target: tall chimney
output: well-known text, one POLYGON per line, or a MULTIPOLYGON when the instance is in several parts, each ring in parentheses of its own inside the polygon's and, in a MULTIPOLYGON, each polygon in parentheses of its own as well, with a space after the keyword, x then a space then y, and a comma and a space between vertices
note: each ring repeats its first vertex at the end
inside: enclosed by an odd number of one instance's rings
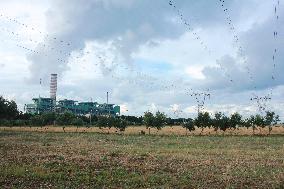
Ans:
POLYGON ((108 91, 107 93, 107 105, 108 103, 108 91))
POLYGON ((51 74, 50 87, 50 98, 54 100, 56 100, 57 86, 57 74, 51 74))

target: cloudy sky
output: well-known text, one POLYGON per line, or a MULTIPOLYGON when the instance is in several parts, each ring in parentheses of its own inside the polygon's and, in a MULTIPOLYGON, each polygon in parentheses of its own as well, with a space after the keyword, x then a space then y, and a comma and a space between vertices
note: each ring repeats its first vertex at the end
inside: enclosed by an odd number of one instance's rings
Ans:
POLYGON ((121 106, 123 114, 140 115, 147 110, 154 111, 160 110, 172 117, 190 117, 196 114, 198 101, 189 94, 195 93, 211 93, 211 98, 205 100, 205 110, 212 112, 219 111, 230 113, 237 111, 247 115, 258 113, 258 103, 249 99, 268 95, 273 98, 266 103, 260 99, 259 105, 266 105, 267 109, 275 111, 284 119, 284 63, 284 35, 284 0, 227 0, 223 2, 218 0, 177 0, 169 2, 168 0, 55 0, 0 0, 0 95, 16 101, 21 109, 34 97, 49 96, 49 75, 56 72, 59 76, 58 87, 58 99, 73 99, 81 101, 97 101, 103 104, 106 100, 106 92, 110 91, 110 102, 121 106))

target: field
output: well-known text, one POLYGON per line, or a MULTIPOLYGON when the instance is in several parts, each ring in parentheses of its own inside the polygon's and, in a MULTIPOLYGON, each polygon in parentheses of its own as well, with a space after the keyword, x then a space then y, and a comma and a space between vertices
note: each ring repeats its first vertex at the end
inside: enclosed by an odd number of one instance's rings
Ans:
MULTIPOLYGON (((63 127, 57 126, 47 126, 43 127, 0 127, 0 131, 15 131, 38 132, 65 132, 96 133, 102 133, 113 134, 122 133, 113 128, 110 129, 106 128, 101 129, 97 127, 85 128, 87 127, 78 127, 80 128, 68 126, 66 126, 63 131, 63 127)), ((180 126, 174 126, 172 127, 168 126, 158 130, 151 127, 151 134, 160 135, 200 135, 202 129, 197 129, 193 132, 189 133, 186 129, 180 126)), ((209 129, 210 128, 205 128, 201 135, 253 135, 253 131, 252 129, 240 128, 234 130, 228 129, 226 132, 220 131, 215 132, 213 128, 209 129)), ((131 127, 127 127, 123 134, 129 135, 142 133, 140 132, 143 131, 148 135, 148 129, 144 126, 133 126, 131 127)), ((284 125, 280 125, 273 127, 271 134, 274 135, 284 135, 284 125)), ((268 128, 257 128, 254 132, 257 135, 266 135, 269 133, 268 128)))
POLYGON ((194 136, 160 135, 142 135, 128 134, 130 135, 72 132, 39 132, 1 131, 0 132, 0 185, 4 188, 284 188, 284 137, 280 135, 262 136, 194 136))

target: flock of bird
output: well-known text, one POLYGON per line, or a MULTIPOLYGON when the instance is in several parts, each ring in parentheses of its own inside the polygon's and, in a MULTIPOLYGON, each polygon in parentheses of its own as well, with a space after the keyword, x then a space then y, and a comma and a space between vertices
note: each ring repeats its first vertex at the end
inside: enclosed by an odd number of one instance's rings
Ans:
POLYGON ((231 18, 229 9, 226 7, 226 3, 225 0, 219 0, 219 3, 222 10, 225 16, 226 22, 229 28, 229 30, 233 36, 233 40, 234 46, 235 47, 237 48, 238 54, 241 58, 241 60, 245 67, 248 75, 251 82, 254 82, 253 76, 250 68, 248 64, 247 59, 245 54, 244 49, 240 43, 240 38, 237 33, 236 28, 233 23, 232 18, 231 18))
MULTIPOLYGON (((181 91, 194 99, 197 105, 197 111, 199 112, 204 111, 207 100, 209 100, 211 96, 209 90, 201 92, 197 92, 192 89, 186 89, 182 83, 173 81, 168 81, 163 78, 157 77, 144 73, 134 66, 130 66, 126 64, 118 64, 113 60, 109 60, 107 56, 99 53, 93 53, 82 48, 78 50, 77 49, 78 55, 72 58, 79 62, 87 62, 87 60, 82 58, 80 55, 94 54, 98 61, 93 65, 98 66, 107 73, 114 79, 118 81, 124 81, 128 83, 139 87, 144 86, 150 89, 158 89, 164 91, 171 91, 174 93, 177 91, 181 91), (128 75, 124 74, 119 74, 128 72, 128 75)), ((6 15, 2 13, 0 15, 0 19, 4 22, 11 24, 15 24, 23 29, 37 33, 44 40, 35 40, 32 36, 27 39, 23 35, 8 28, 2 23, 0 27, 1 31, 16 41, 16 46, 26 51, 32 55, 49 58, 51 54, 57 57, 55 60, 59 63, 63 64, 67 64, 69 60, 68 59, 72 54, 72 50, 74 47, 72 42, 63 40, 53 35, 46 34, 35 27, 30 26, 6 15), (34 47, 28 47, 27 44, 22 44, 23 38, 30 43, 34 47)), ((226 23, 232 35, 234 44, 238 51, 238 55, 240 56, 249 77, 254 86, 254 78, 248 63, 245 51, 240 42, 240 38, 230 15, 230 10, 227 8, 225 0, 218 0, 225 16, 226 23)), ((170 0, 168 4, 172 7, 183 25, 184 25, 187 31, 191 33, 203 49, 211 56, 213 51, 208 46, 189 21, 178 7, 174 0, 170 0)), ((263 97, 255 95, 249 99, 257 103, 260 112, 266 111, 268 101, 272 100, 272 89, 271 91, 271 95, 267 95, 263 97)), ((279 19, 278 9, 280 8, 280 1, 277 0, 274 7, 274 12, 276 24, 273 34, 273 38, 276 42, 278 36, 277 26, 279 19)), ((278 50, 276 46, 273 50, 272 60, 273 66, 272 80, 275 81, 276 77, 275 74, 278 50)), ((215 61, 231 84, 235 82, 224 66, 217 60, 215 61)), ((40 84, 42 83, 42 79, 40 77, 40 84)))
MULTIPOLYGON (((238 51, 238 54, 246 70, 248 77, 252 84, 254 89, 256 89, 255 81, 252 72, 248 63, 247 57, 244 49, 240 42, 240 37, 239 37, 230 15, 230 10, 227 8, 225 0, 219 0, 220 6, 225 16, 225 19, 233 38, 233 42, 238 51)), ((208 47, 202 40, 200 36, 195 32, 193 28, 185 18, 183 13, 178 8, 176 3, 174 0, 170 0, 169 5, 173 8, 180 20, 185 26, 188 30, 190 32, 194 35, 196 40, 199 40, 204 49, 208 50, 209 54, 213 53, 208 47)), ((256 102, 260 113, 264 113, 267 109, 267 105, 269 101, 271 101, 273 93, 273 89, 272 88, 270 94, 265 96, 258 96, 253 93, 251 94, 254 96, 249 99, 256 102)), ((210 97, 210 93, 193 93, 189 95, 194 97, 196 101, 198 109, 198 112, 204 108, 206 99, 205 97, 210 97), (202 97, 201 99, 197 97, 202 97)), ((276 25, 275 23, 275 29, 273 32, 273 37, 276 42, 278 35, 278 30, 277 32, 279 17, 278 10, 280 7, 280 0, 275 0, 274 13, 276 25)), ((275 81, 276 76, 275 76, 277 52, 278 53, 277 47, 274 48, 272 59, 273 63, 273 67, 272 80, 275 81)), ((223 72, 224 74, 233 85, 234 81, 232 77, 227 71, 221 64, 217 59, 216 63, 223 72)))
MULTIPOLYGON (((272 51, 273 51, 272 56, 272 73, 271 78, 272 82, 275 82, 276 80, 276 67, 278 51, 277 45, 278 35, 278 31, 279 19, 279 15, 278 11, 280 8, 280 0, 274 0, 274 7, 273 5, 274 11, 274 16, 275 24, 273 32, 273 39, 275 46, 272 51)), ((273 92, 273 88, 271 88, 270 91, 270 93, 264 96, 253 95, 255 96, 250 99, 251 101, 255 101, 258 107, 260 113, 265 113, 268 109, 268 105, 271 100, 272 100, 273 92)))
MULTIPOLYGON (((198 33, 194 30, 193 26, 191 26, 189 22, 185 17, 181 10, 177 7, 176 2, 174 0, 170 0, 169 3, 169 4, 173 9, 176 13, 178 17, 179 18, 181 23, 184 24, 184 25, 188 32, 190 32, 194 37, 194 39, 198 41, 202 48, 203 49, 207 52, 209 56, 211 56, 213 52, 208 46, 198 33)), ((223 65, 219 64, 218 63, 219 68, 223 71, 224 75, 228 78, 230 82, 233 82, 233 80, 227 72, 226 68, 223 65)))
POLYGON ((197 112, 199 113, 205 110, 205 106, 206 100, 209 100, 211 96, 211 92, 210 94, 209 90, 208 88, 206 92, 194 92, 192 89, 191 92, 190 91, 189 95, 194 98, 197 104, 197 112))

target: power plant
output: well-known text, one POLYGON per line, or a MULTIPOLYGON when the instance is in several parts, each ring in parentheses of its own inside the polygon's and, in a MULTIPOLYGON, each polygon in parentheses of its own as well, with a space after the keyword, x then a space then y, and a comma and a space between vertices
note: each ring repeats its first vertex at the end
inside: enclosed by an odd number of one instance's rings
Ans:
POLYGON ((50 97, 48 98, 44 98, 39 96, 38 98, 33 98, 33 103, 31 104, 26 104, 25 107, 26 113, 35 114, 39 114, 47 112, 54 112, 59 113, 70 112, 76 115, 86 115, 107 116, 113 116, 120 115, 120 106, 118 106, 114 104, 109 104, 108 101, 108 91, 107 94, 107 103, 100 104, 97 102, 79 102, 74 100, 66 99, 57 101, 56 97, 57 91, 57 74, 51 74, 50 85, 50 97))

